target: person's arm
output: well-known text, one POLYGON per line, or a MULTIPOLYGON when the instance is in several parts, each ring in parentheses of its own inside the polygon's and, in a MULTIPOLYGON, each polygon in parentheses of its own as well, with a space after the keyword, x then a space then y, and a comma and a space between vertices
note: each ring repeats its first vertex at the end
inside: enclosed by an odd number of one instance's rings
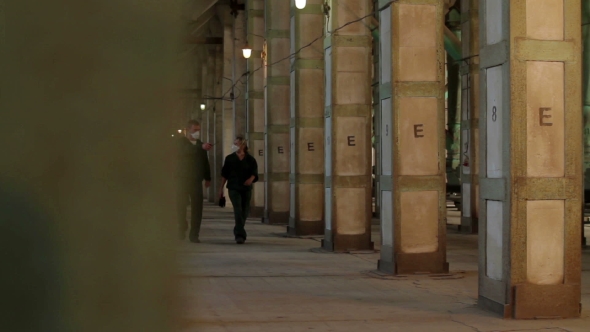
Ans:
POLYGON ((197 145, 201 147, 202 149, 206 151, 210 151, 212 149, 213 145, 214 144, 208 143, 210 142, 204 143, 199 139, 197 141, 197 145))

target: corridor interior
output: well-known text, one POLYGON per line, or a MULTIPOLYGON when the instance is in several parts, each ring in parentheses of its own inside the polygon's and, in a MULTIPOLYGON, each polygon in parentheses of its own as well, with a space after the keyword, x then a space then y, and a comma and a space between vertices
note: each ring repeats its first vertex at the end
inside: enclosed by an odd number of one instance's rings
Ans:
MULTIPOLYGON (((180 331, 454 331, 559 331, 588 332, 590 324, 590 249, 583 249, 582 315, 580 319, 560 320, 546 319, 532 320, 506 320, 477 307, 478 281, 477 235, 460 234, 452 224, 459 214, 449 203, 448 211, 447 248, 450 271, 449 275, 426 275, 388 276, 377 273, 376 269, 380 246, 380 228, 377 220, 373 221, 372 238, 375 243, 375 251, 360 251, 341 254, 327 252, 321 249, 321 237, 288 237, 284 226, 262 224, 259 220, 249 219, 247 226, 249 237, 245 245, 235 245, 232 234, 233 222, 231 208, 223 209, 211 204, 206 204, 201 238, 203 242, 196 245, 187 241, 178 243, 179 268, 178 273, 182 303, 180 331)), ((585 227, 586 236, 590 238, 590 226, 585 227)))

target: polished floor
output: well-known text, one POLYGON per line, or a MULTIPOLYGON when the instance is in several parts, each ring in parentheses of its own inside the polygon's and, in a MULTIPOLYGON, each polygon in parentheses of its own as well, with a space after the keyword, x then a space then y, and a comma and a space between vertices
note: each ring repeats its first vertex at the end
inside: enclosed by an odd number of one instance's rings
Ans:
MULTIPOLYGON (((206 204, 200 245, 183 241, 178 243, 180 288, 183 306, 180 311, 181 331, 458 331, 590 331, 590 250, 585 250, 583 256, 583 311, 581 319, 520 321, 503 319, 477 308, 477 236, 458 234, 451 225, 448 229, 448 258, 452 273, 451 277, 437 279, 426 276, 399 278, 384 277, 375 273, 379 252, 360 252, 345 254, 326 253, 320 250, 320 238, 285 238, 285 227, 264 225, 257 220, 250 220, 247 226, 249 237, 246 245, 236 245, 233 240, 231 210, 206 204)), ((379 240, 379 227, 375 224, 373 238, 379 240)), ((586 233, 590 237, 590 227, 586 227, 586 233)), ((450 211, 450 217, 457 213, 450 211)))

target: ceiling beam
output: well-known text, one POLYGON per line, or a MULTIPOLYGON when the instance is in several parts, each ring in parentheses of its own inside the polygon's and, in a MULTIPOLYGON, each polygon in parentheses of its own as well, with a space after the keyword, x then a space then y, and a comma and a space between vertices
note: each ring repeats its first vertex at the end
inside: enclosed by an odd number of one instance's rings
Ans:
POLYGON ((198 20, 203 14, 212 8, 217 4, 218 0, 200 0, 198 1, 193 1, 193 2, 190 14, 190 19, 194 21, 198 20))
POLYGON ((223 44, 223 38, 209 37, 211 38, 200 38, 188 37, 187 40, 187 44, 191 44, 210 45, 216 45, 223 44))
POLYGON ((191 22, 193 23, 188 24, 188 27, 190 35, 194 35, 195 34, 203 27, 214 17, 216 13, 215 6, 208 9, 195 21, 191 22))

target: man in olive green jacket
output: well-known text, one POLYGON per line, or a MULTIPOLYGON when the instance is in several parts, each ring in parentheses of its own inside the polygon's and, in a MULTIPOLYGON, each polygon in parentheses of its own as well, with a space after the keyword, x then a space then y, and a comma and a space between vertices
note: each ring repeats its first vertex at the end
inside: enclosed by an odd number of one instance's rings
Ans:
POLYGON ((191 213, 189 239, 191 242, 198 243, 203 211, 203 180, 207 189, 210 185, 211 177, 210 167, 207 152, 213 146, 209 143, 203 143, 200 139, 200 126, 199 122, 195 120, 190 120, 187 125, 185 137, 180 137, 178 144, 178 153, 179 161, 176 174, 177 186, 177 206, 179 229, 179 238, 184 239, 188 228, 186 214, 186 208, 188 204, 188 200, 190 197, 191 213))

